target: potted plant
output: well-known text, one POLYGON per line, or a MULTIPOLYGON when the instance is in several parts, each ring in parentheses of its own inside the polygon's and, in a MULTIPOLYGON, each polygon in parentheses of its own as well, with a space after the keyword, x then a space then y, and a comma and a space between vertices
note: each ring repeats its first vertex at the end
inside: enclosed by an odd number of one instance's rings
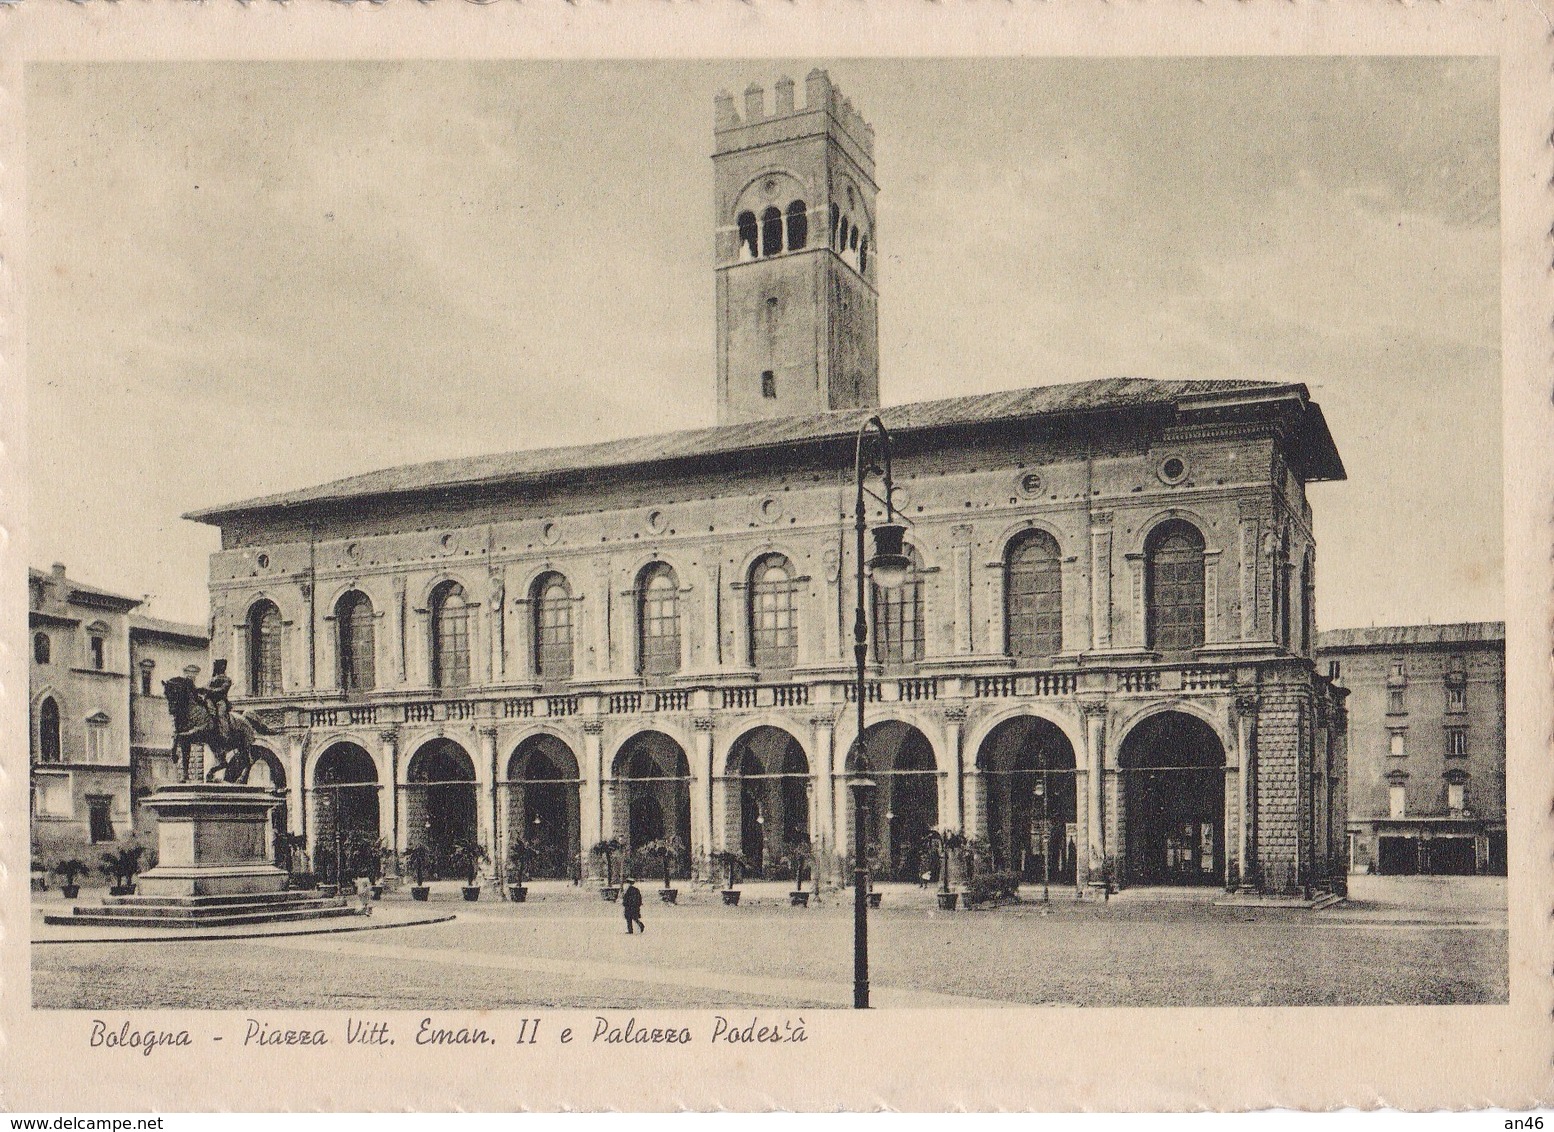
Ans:
POLYGON ((64 880, 61 890, 66 899, 76 899, 79 894, 79 886, 76 881, 77 877, 89 870, 89 866, 84 862, 75 858, 69 858, 59 862, 54 866, 53 871, 64 880))
POLYGON ((478 901, 481 889, 478 880, 480 865, 490 860, 490 856, 483 844, 476 840, 460 840, 453 846, 452 863, 465 875, 466 883, 461 890, 464 900, 471 902, 478 901))
POLYGON ((603 899, 613 902, 619 898, 620 888, 614 885, 613 859, 616 855, 622 853, 624 846, 618 839, 610 838, 595 843, 591 849, 591 854, 604 859, 604 882, 600 892, 603 899))
POLYGON ((792 871, 794 884, 789 894, 791 907, 807 907, 811 893, 804 889, 804 874, 807 867, 814 873, 814 851, 810 842, 806 839, 792 843, 784 848, 779 863, 792 871))
POLYGON ((737 887, 740 871, 747 863, 743 855, 737 851, 723 850, 712 854, 711 861, 714 868, 721 867, 727 870, 728 880, 728 887, 721 892, 723 903, 729 906, 738 906, 741 894, 737 887))
POLYGON ((958 906, 959 894, 950 890, 950 863, 952 854, 966 845, 967 840, 963 834, 955 830, 947 828, 933 831, 928 835, 929 845, 939 859, 940 883, 936 902, 941 910, 952 911, 958 906))
POLYGON ((663 885, 659 892, 661 902, 668 904, 677 904, 678 889, 672 886, 671 879, 672 866, 684 851, 684 844, 675 834, 652 842, 642 848, 643 853, 657 862, 661 869, 663 881, 663 885))
POLYGON ((431 865, 431 854, 427 846, 418 843, 405 852, 404 863, 411 873, 415 882, 411 889, 412 900, 424 902, 429 900, 430 887, 425 881, 431 865))
POLYGON ((508 863, 511 870, 508 891, 510 899, 514 902, 526 902, 527 890, 525 883, 529 869, 539 856, 539 846, 520 833, 514 836, 509 848, 508 863))
POLYGON ((139 872, 141 858, 144 853, 143 847, 133 846, 114 853, 104 853, 99 869, 111 882, 109 896, 124 896, 131 895, 135 892, 134 878, 139 872))

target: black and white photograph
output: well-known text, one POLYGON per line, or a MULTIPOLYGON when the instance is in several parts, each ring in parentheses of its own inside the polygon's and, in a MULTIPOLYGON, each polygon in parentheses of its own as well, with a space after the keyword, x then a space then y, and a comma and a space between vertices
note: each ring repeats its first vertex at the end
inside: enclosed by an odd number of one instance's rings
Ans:
POLYGON ((658 1043, 690 1011, 696 1041, 813 1043, 830 1018, 954 1011, 963 1027, 1183 1008, 1339 1008, 1418 1008, 1424 1020, 1512 1004, 1518 824, 1548 801, 1513 796, 1507 761, 1540 757, 1545 735, 1508 725, 1507 572, 1501 61, 1491 54, 958 57, 801 54, 621 59, 31 59, 25 68, 26 403, 28 1010, 101 1026, 105 1043, 159 1042, 151 1017, 230 1017, 227 1055, 282 1040, 294 1011, 341 1044, 523 1045, 567 1017, 583 1045, 658 1043))

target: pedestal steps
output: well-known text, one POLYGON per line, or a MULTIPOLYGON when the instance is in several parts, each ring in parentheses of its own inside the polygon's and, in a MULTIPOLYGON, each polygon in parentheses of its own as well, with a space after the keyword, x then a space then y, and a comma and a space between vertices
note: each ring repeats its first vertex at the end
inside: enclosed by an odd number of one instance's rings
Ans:
POLYGON ((356 909, 342 899, 321 897, 309 892, 282 892, 247 895, 183 896, 166 897, 148 896, 107 897, 101 906, 75 906, 69 914, 51 914, 44 917, 46 924, 62 925, 155 928, 196 928, 240 926, 322 919, 356 914, 356 909))

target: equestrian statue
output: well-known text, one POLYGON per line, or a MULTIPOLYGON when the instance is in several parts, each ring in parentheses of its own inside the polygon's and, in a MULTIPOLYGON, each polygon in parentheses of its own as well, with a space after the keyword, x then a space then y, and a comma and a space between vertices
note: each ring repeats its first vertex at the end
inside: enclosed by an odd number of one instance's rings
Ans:
POLYGON ((253 761, 252 751, 256 735, 277 735, 260 720, 232 711, 227 697, 233 682, 226 672, 226 660, 214 660, 211 680, 207 687, 201 689, 189 677, 179 676, 163 681, 162 685, 174 727, 173 762, 180 767, 180 782, 189 782, 193 743, 203 743, 214 757, 215 763, 204 776, 206 782, 222 781, 233 784, 246 784, 253 761))

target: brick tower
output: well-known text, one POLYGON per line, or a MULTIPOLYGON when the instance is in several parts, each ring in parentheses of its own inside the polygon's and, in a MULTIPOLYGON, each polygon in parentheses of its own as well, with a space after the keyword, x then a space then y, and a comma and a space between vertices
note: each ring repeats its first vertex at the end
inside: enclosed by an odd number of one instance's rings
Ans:
POLYGON ((719 424, 878 405, 877 253, 872 129, 819 69, 807 76, 804 108, 795 108, 795 83, 785 78, 776 83, 769 113, 764 89, 753 84, 744 93, 743 117, 727 92, 716 97, 714 172, 715 176, 719 424))

